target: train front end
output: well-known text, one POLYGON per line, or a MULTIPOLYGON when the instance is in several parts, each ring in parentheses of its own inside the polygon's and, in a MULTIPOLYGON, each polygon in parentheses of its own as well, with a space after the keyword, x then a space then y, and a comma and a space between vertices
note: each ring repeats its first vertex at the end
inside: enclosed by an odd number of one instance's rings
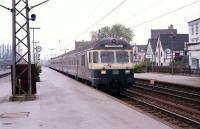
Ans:
POLYGON ((132 48, 130 44, 123 40, 119 39, 113 39, 111 40, 106 40, 103 42, 98 44, 98 45, 95 50, 90 50, 88 54, 89 54, 89 67, 92 71, 92 84, 98 88, 100 89, 107 90, 113 92, 118 93, 125 88, 127 88, 133 84, 134 78, 133 63, 132 52, 132 48))

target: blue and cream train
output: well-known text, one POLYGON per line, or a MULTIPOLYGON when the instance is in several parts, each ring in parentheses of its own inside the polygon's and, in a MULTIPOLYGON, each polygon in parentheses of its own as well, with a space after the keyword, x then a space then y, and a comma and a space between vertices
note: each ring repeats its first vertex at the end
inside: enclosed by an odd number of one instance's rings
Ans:
POLYGON ((133 66, 132 49, 131 45, 127 42, 121 39, 111 38, 107 38, 105 39, 104 39, 92 42, 86 46, 82 47, 83 48, 73 50, 69 52, 54 58, 51 58, 50 62, 50 66, 51 68, 66 74, 80 80, 84 80, 84 81, 89 83, 93 86, 99 88, 97 89, 102 89, 113 92, 118 93, 123 89, 133 84, 134 78, 133 66))

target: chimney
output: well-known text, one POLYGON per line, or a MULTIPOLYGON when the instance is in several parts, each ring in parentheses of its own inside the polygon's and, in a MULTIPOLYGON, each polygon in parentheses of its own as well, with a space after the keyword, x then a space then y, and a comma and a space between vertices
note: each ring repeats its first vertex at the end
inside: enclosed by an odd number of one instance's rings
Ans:
POLYGON ((167 28, 170 29, 174 29, 172 24, 169 24, 171 25, 167 28))

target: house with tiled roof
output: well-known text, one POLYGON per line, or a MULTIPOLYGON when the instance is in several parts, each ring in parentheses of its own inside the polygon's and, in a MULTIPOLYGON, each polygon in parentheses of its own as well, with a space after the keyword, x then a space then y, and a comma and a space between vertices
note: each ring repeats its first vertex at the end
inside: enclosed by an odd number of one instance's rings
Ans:
POLYGON ((146 45, 135 45, 137 44, 133 45, 133 63, 135 64, 142 63, 140 62, 144 61, 144 59, 146 51, 146 45))
POLYGON ((176 34, 177 34, 177 29, 174 29, 173 25, 171 25, 167 28, 169 29, 151 29, 151 39, 157 39, 160 34, 173 34, 171 33, 176 34))
POLYGON ((174 33, 172 34, 177 34, 177 29, 174 29, 173 25, 171 25, 166 29, 151 29, 151 37, 152 38, 148 39, 147 47, 146 51, 147 49, 145 56, 145 60, 147 60, 154 63, 155 65, 155 53, 157 44, 158 38, 161 34, 170 34, 174 33))
POLYGON ((188 42, 189 38, 188 34, 160 34, 158 38, 157 44, 156 46, 155 57, 155 61, 157 66, 168 66, 170 65, 172 61, 183 61, 184 57, 184 47, 186 42, 188 42))

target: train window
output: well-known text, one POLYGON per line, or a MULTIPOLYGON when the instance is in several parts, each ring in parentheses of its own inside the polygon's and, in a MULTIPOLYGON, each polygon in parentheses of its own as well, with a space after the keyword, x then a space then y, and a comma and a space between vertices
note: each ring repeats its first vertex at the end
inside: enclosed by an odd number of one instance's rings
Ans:
POLYGON ((93 63, 98 63, 98 52, 93 52, 93 63))
POLYGON ((77 65, 79 65, 79 57, 77 57, 77 65))
POLYGON ((101 63, 114 63, 114 52, 112 51, 102 51, 101 54, 101 63))
POLYGON ((91 53, 90 51, 89 54, 89 63, 93 62, 90 60, 92 60, 91 53))
POLYGON ((85 55, 82 55, 81 58, 81 65, 84 66, 85 64, 85 55))
POLYGON ((117 63, 125 63, 129 62, 129 58, 128 53, 127 51, 117 51, 116 54, 117 63))

